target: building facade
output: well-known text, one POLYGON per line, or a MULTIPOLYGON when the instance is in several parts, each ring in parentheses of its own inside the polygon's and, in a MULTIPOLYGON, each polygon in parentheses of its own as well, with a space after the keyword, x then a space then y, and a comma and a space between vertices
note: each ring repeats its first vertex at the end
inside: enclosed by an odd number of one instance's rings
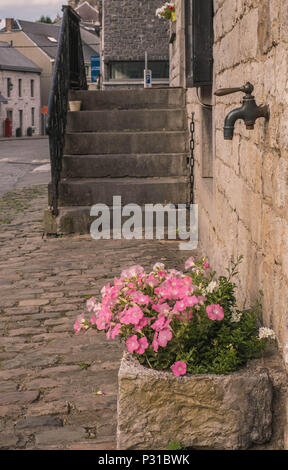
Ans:
MULTIPOLYGON (((272 328, 276 332, 278 345, 284 362, 288 368, 288 149, 288 73, 288 42, 287 38, 288 16, 288 3, 284 0, 218 0, 203 2, 196 0, 176 0, 176 12, 177 20, 171 31, 176 33, 175 40, 170 46, 170 85, 186 87, 188 123, 194 118, 194 200, 199 209, 199 238, 202 251, 207 254, 212 266, 221 273, 231 257, 245 256, 239 268, 239 306, 248 306, 256 301, 262 291, 263 321, 265 326, 272 328), (256 102, 270 107, 270 119, 260 118, 256 120, 254 129, 247 129, 242 119, 235 121, 233 140, 224 139, 223 129, 225 118, 230 111, 241 106, 242 92, 219 96, 213 94, 219 88, 240 87, 247 82, 253 83, 256 102), (205 40, 211 32, 203 15, 199 9, 201 3, 206 5, 206 13, 212 10, 211 53, 205 40), (198 15, 202 15, 206 30, 201 31, 198 15), (204 47, 202 57, 197 48, 201 43, 201 34, 204 47)), ((288 441, 286 431, 286 449, 288 441)))
MULTIPOLYGON (((36 63, 42 69, 41 78, 41 106, 47 106, 48 102, 52 78, 54 62, 55 62, 58 44, 58 37, 60 32, 60 28, 59 24, 54 24, 36 23, 28 21, 11 19, 7 18, 0 23, 0 40, 8 42, 13 44, 14 48, 18 50, 29 59, 36 63)), ((94 31, 90 31, 88 27, 84 26, 80 28, 83 45, 83 53, 88 83, 90 82, 91 72, 91 55, 99 54, 100 44, 100 40, 94 31)), ((41 126, 44 128, 44 121, 41 126)))
POLYGON ((12 136, 36 135, 40 133, 40 78, 41 70, 38 66, 4 42, 0 42, 0 93, 6 100, 0 104, 0 137, 4 137, 7 133, 7 127, 5 130, 5 122, 8 117, 11 122, 11 126, 12 136))
POLYGON ((117 86, 127 87, 135 85, 143 86, 143 82, 145 63, 145 52, 147 52, 148 62, 148 68, 152 70, 152 79, 154 84, 169 85, 169 24, 155 15, 156 9, 163 4, 162 0, 152 0, 148 2, 144 0, 103 0, 102 11, 102 63, 103 83, 104 87, 117 86))

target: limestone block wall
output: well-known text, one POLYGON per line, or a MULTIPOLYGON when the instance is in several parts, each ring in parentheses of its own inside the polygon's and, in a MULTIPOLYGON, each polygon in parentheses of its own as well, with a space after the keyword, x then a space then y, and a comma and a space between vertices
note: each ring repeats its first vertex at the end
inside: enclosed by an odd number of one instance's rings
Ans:
MULTIPOLYGON (((194 87, 187 89, 187 119, 191 119, 191 112, 195 111, 195 199, 199 206, 199 236, 201 248, 208 256, 212 266, 219 272, 224 272, 224 268, 231 256, 237 257, 242 254, 244 258, 239 270, 239 304, 248 306, 259 298, 259 290, 263 291, 263 320, 266 326, 273 328, 277 335, 279 347, 288 367, 288 107, 288 2, 284 0, 214 0, 214 75, 213 88, 242 86, 248 80, 255 86, 254 93, 257 104, 269 104, 271 116, 268 124, 262 119, 257 120, 253 131, 246 130, 243 121, 237 121, 233 141, 223 140, 224 118, 230 110, 240 105, 242 94, 238 93, 222 97, 213 97, 213 123, 211 131, 211 178, 204 178, 202 170, 206 146, 202 139, 203 109, 199 104, 194 87)), ((170 46, 170 68, 171 86, 185 86, 185 59, 184 0, 176 0, 177 19, 175 43, 170 46)))

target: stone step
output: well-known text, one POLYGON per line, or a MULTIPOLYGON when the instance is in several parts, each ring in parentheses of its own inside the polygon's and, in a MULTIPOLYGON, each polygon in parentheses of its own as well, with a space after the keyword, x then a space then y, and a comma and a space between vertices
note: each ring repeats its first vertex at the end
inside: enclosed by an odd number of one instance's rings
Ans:
POLYGON ((131 130, 136 131, 146 131, 173 130, 177 131, 185 129, 185 123, 186 117, 183 109, 142 109, 118 110, 113 109, 109 110, 86 111, 72 112, 68 112, 67 121, 67 132, 91 132, 131 130))
POLYGON ((121 196, 123 205, 132 203, 140 205, 161 203, 162 204, 172 203, 173 204, 185 204, 189 202, 189 179, 185 177, 171 178, 104 178, 64 179, 59 182, 59 206, 90 206, 100 203, 112 206, 113 202, 113 196, 121 196))
MULTIPOLYGON (((50 234, 56 233, 61 234, 72 234, 70 233, 86 234, 91 232, 91 223, 102 215, 100 213, 94 216, 90 215, 91 211, 91 206, 63 206, 59 208, 59 212, 56 218, 51 217, 51 214, 49 210, 45 211, 44 218, 44 225, 45 233, 50 234)), ((169 216, 167 211, 161 219, 159 208, 155 207, 150 209, 142 205, 141 209, 142 217, 141 224, 143 239, 145 238, 145 231, 147 237, 147 233, 153 226, 153 239, 156 239, 156 228, 158 223, 158 236, 161 232, 161 225, 159 228, 159 224, 163 224, 165 239, 168 239, 169 216), (147 213, 149 220, 150 224, 147 224, 147 213)), ((113 219, 113 207, 108 207, 110 218, 110 238, 115 238, 115 232, 119 233, 119 229, 115 227, 113 219)), ((184 213, 186 217, 186 227, 189 234, 190 228, 190 217, 193 217, 188 209, 184 209, 184 213)), ((130 213, 127 217, 122 214, 123 205, 121 211, 120 227, 122 228, 124 224, 133 214, 130 213)), ((176 216, 176 224, 179 224, 178 214, 176 216)), ((175 239, 178 239, 178 234, 176 230, 175 239)), ((123 232, 122 235, 117 238, 123 238, 123 232)), ((176 211, 178 209, 176 205, 175 207, 176 211)))
POLYGON ((121 154, 156 153, 185 153, 187 144, 186 133, 178 131, 160 132, 121 132, 75 133, 66 133, 64 154, 96 154, 121 154))
POLYGON ((188 176, 189 172, 188 161, 188 154, 114 154, 110 155, 64 155, 62 165, 62 178, 91 178, 95 177, 102 178, 113 177, 111 178, 134 177, 156 177, 179 176, 188 176))
POLYGON ((183 88, 168 88, 135 89, 119 90, 73 91, 71 90, 69 94, 69 100, 78 100, 82 101, 82 109, 85 110, 110 109, 121 109, 154 108, 152 107, 160 108, 165 107, 174 108, 185 107, 185 92, 183 88))

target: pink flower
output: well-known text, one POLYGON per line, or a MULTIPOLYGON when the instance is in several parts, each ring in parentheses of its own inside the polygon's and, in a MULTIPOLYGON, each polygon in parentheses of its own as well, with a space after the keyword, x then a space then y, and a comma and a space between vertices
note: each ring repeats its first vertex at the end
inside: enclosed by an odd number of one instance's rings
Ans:
POLYGON ((224 312, 222 307, 218 304, 212 304, 206 307, 206 311, 208 315, 209 319, 221 321, 224 317, 224 312))
POLYGON ((197 304, 198 304, 199 301, 197 297, 195 296, 189 296, 184 299, 184 300, 186 307, 192 307, 197 304))
POLYGON ((158 344, 163 347, 166 347, 167 343, 172 339, 172 333, 170 329, 169 328, 165 328, 165 329, 160 330, 158 334, 158 344))
POLYGON ((135 327, 135 328, 140 330, 144 328, 146 325, 147 327, 148 321, 148 319, 144 317, 143 317, 135 327))
POLYGON ((209 263, 206 261, 204 261, 202 265, 204 268, 209 269, 210 267, 209 263))
POLYGON ((83 329, 87 329, 88 327, 84 325, 85 320, 84 316, 86 315, 83 313, 79 315, 78 316, 73 326, 75 333, 77 334, 83 329))
POLYGON ((158 316, 158 318, 152 325, 151 323, 151 328, 157 331, 161 330, 168 327, 171 321, 171 319, 167 319, 167 317, 162 313, 161 312, 158 316))
POLYGON ((157 278, 152 274, 150 274, 146 279, 145 284, 152 288, 157 286, 159 283, 159 279, 157 278))
POLYGON ((129 352, 132 353, 138 349, 140 345, 138 341, 137 335, 134 335, 130 337, 126 340, 126 345, 129 352))
POLYGON ((137 325, 143 317, 143 313, 141 309, 137 306, 133 306, 133 307, 128 308, 125 314, 121 317, 120 322, 129 325, 127 324, 133 323, 131 324, 137 325))
POLYGON ((170 313, 171 307, 167 304, 169 303, 164 302, 160 304, 153 304, 152 307, 156 312, 163 314, 166 316, 170 313))
POLYGON ((158 352, 159 345, 158 340, 158 333, 156 330, 152 343, 152 345, 154 352, 158 352))
POLYGON ((93 310, 94 310, 95 304, 97 304, 97 299, 95 297, 91 297, 91 298, 87 300, 86 305, 86 307, 88 311, 89 312, 93 310))
POLYGON ((176 301, 176 302, 172 311, 173 312, 181 312, 185 310, 186 306, 186 302, 183 300, 179 301, 176 301))
POLYGON ((152 267, 153 271, 159 270, 163 270, 165 269, 165 265, 163 263, 157 262, 159 263, 154 264, 153 269, 152 267))
POLYGON ((143 267, 138 265, 133 265, 135 266, 132 266, 126 270, 122 271, 120 279, 123 280, 127 280, 143 274, 144 274, 144 269, 143 267))
POLYGON ((185 270, 187 270, 194 266, 195 266, 194 257, 192 256, 188 258, 185 263, 185 270))
POLYGON ((147 295, 145 295, 138 291, 136 291, 132 296, 134 302, 135 302, 141 305, 149 305, 147 304, 151 303, 151 298, 147 295))
POLYGON ((181 361, 177 361, 171 368, 175 376, 185 375, 186 373, 186 363, 181 361))
POLYGON ((121 326, 122 327, 121 323, 118 323, 113 329, 111 333, 112 340, 113 339, 120 333, 121 326))
POLYGON ((134 351, 139 354, 144 354, 145 350, 147 349, 149 345, 148 341, 146 337, 143 337, 138 340, 139 346, 137 350, 134 351))

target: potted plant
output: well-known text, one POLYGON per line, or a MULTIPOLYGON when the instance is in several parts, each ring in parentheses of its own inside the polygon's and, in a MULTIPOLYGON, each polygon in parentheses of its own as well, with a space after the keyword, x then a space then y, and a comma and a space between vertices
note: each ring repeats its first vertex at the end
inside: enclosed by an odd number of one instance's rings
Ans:
POLYGON ((185 272, 165 268, 162 263, 156 263, 151 272, 146 273, 140 265, 123 270, 120 277, 103 287, 101 303, 94 296, 87 301, 88 319, 82 313, 73 325, 76 333, 92 328, 106 333, 107 339, 119 337, 125 345, 126 352, 123 358, 119 373, 118 418, 118 447, 126 449, 162 449, 175 439, 186 445, 191 445, 201 448, 248 448, 253 443, 266 442, 271 436, 271 410, 272 388, 267 370, 244 367, 249 360, 260 356, 269 339, 275 339, 274 331, 260 326, 259 321, 260 305, 244 310, 237 307, 234 281, 241 258, 232 263, 227 275, 216 278, 216 273, 212 271, 206 258, 196 261, 191 257, 185 262, 185 272))

